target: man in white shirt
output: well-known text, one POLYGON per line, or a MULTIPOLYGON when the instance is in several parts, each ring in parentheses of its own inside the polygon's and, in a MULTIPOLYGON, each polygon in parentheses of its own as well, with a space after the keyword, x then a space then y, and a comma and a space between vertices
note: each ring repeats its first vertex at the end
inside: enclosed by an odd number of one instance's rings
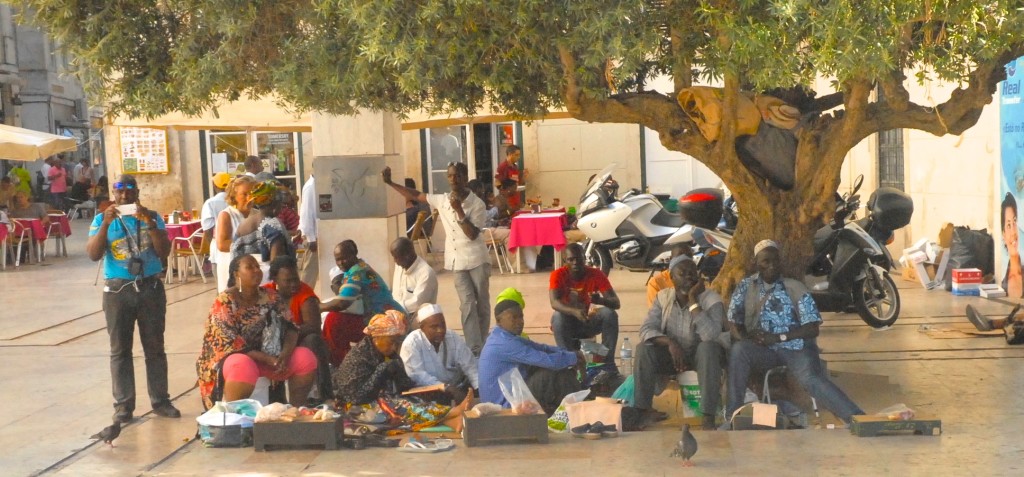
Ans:
MULTIPOLYGON (((435 272, 425 260, 417 256, 412 241, 404 237, 400 237, 391 244, 390 252, 396 264, 391 288, 394 299, 407 310, 417 310, 423 305, 429 303, 437 303, 438 283, 435 272)), ((414 318, 410 312, 407 316, 407 329, 411 330, 415 328, 414 318)))
POLYGON ((486 220, 486 205, 468 189, 468 170, 465 163, 451 163, 447 169, 447 177, 452 192, 445 194, 426 194, 392 182, 390 168, 386 167, 382 172, 383 180, 407 199, 426 201, 439 212, 439 217, 446 230, 445 255, 445 268, 453 271, 456 289, 460 299, 460 307, 463 329, 467 342, 475 355, 479 355, 490 329, 489 286, 490 264, 482 230, 486 220))
MULTIPOLYGON (((225 210, 227 207, 225 190, 231 179, 231 175, 225 172, 215 174, 212 181, 215 193, 214 195, 205 201, 202 207, 200 216, 201 226, 204 232, 203 237, 204 247, 213 242, 217 218, 221 211, 225 210)), ((209 258, 211 263, 216 264, 217 253, 210 253, 209 258)), ((212 269, 216 270, 215 264, 212 269)))
POLYGON ((469 389, 479 389, 478 362, 462 337, 455 333, 447 333, 446 329, 445 318, 439 305, 427 303, 421 306, 416 314, 419 328, 408 335, 403 342, 400 354, 404 364, 406 373, 418 386, 444 385, 443 393, 456 402, 461 402, 466 396, 469 389))
POLYGON ((316 290, 319 272, 317 246, 317 202, 315 182, 315 178, 311 175, 302 187, 299 206, 299 224, 298 229, 307 245, 306 252, 307 256, 305 268, 301 270, 301 280, 316 290))

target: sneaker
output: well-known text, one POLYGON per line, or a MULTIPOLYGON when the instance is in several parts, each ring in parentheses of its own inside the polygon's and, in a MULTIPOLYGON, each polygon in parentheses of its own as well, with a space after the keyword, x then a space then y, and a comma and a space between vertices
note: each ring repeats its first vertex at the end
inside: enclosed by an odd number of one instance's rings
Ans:
POLYGON ((570 433, 575 437, 581 438, 591 430, 592 425, 588 423, 570 429, 570 433))
POLYGON ((976 327, 978 331, 992 331, 992 326, 990 320, 985 317, 980 313, 971 305, 966 305, 966 315, 972 324, 976 327))
POLYGON ((591 440, 601 439, 605 425, 600 421, 591 424, 589 429, 583 434, 583 438, 591 440))
POLYGON ((113 416, 113 421, 118 422, 122 424, 126 424, 132 421, 133 418, 132 411, 125 409, 120 409, 115 412, 113 416))
POLYGON ((153 407, 153 413, 157 415, 162 417, 173 418, 180 418, 181 414, 179 410, 174 407, 169 401, 153 407))

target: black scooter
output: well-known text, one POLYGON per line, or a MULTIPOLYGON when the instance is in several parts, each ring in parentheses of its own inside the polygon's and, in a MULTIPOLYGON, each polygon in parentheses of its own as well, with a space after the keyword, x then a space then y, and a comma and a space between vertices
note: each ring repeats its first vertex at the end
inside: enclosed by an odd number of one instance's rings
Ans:
MULTIPOLYGON (((818 230, 814 238, 814 254, 803 280, 810 290, 820 311, 837 312, 856 311, 865 323, 875 328, 890 326, 898 319, 901 303, 898 290, 890 274, 894 263, 885 245, 891 242, 894 231, 907 225, 913 213, 913 202, 909 195, 897 189, 882 187, 872 194, 867 204, 868 214, 862 220, 848 221, 860 207, 860 197, 857 193, 864 182, 862 174, 855 181, 853 191, 843 196, 837 196, 835 213, 829 224, 818 230)), ((698 189, 680 199, 680 212, 685 222, 713 235, 713 244, 723 252, 727 251, 732 233, 716 226, 720 217, 709 220, 707 213, 716 207, 721 214, 722 202, 720 194, 716 202, 704 200, 687 200, 690 195, 703 198, 714 191, 710 189, 698 189)))

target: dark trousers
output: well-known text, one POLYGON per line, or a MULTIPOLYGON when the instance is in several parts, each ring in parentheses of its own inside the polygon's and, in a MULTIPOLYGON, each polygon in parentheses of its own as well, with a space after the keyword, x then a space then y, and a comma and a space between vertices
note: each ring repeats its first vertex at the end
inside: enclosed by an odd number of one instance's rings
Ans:
POLYGON ((537 400, 547 415, 553 414, 565 396, 571 393, 579 391, 582 387, 574 368, 567 368, 555 370, 537 367, 530 367, 526 376, 525 381, 530 392, 537 400))
MULTIPOLYGON (((704 416, 714 416, 721 401, 721 385, 726 363, 726 351, 722 344, 713 342, 701 342, 689 351, 685 359, 687 367, 697 372, 700 385, 701 398, 700 409, 704 416)), ((640 343, 635 350, 636 362, 634 373, 635 386, 634 391, 634 406, 641 409, 651 409, 655 390, 656 381, 661 375, 677 375, 668 346, 649 343, 640 343)))
POLYGON ((316 373, 317 378, 316 382, 319 391, 319 395, 322 400, 330 399, 334 397, 333 390, 333 386, 330 369, 330 351, 325 340, 320 333, 311 333, 300 336, 299 346, 307 347, 313 352, 316 357, 318 365, 316 373))
POLYGON ((849 423, 852 415, 865 414, 840 388, 830 381, 823 368, 816 347, 806 345, 801 350, 773 349, 746 340, 732 344, 729 365, 728 406, 728 417, 742 405, 746 387, 750 374, 755 370, 767 370, 778 366, 785 365, 805 390, 823 406, 845 422, 849 423))
POLYGON ((609 308, 603 307, 587 321, 581 321, 574 317, 564 315, 557 311, 552 314, 551 324, 557 346, 570 350, 580 350, 580 339, 593 338, 600 333, 602 344, 608 348, 608 353, 604 358, 605 363, 614 363, 619 325, 617 313, 609 308))
POLYGON ((103 294, 103 304, 110 343, 110 366, 115 410, 134 411, 136 402, 133 344, 134 330, 137 321, 145 358, 148 393, 153 407, 169 402, 168 383, 168 367, 164 344, 166 297, 162 281, 155 276, 138 281, 138 292, 130 281, 116 280, 107 280, 108 291, 103 294))

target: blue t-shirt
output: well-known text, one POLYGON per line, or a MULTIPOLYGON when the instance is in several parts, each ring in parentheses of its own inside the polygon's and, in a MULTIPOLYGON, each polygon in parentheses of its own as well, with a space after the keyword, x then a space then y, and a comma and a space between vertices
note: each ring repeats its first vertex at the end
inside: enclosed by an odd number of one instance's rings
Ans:
MULTIPOLYGON (((109 225, 107 233, 107 244, 104 254, 104 275, 106 279, 124 279, 131 280, 137 278, 129 273, 128 262, 132 255, 132 246, 128 233, 142 251, 141 256, 143 260, 143 277, 149 277, 161 272, 163 267, 160 258, 153 248, 147 224, 137 219, 133 216, 121 216, 120 220, 116 219, 109 225)), ((102 223, 103 213, 95 215, 89 231, 89 236, 96 235, 102 223)), ((165 224, 158 214, 155 219, 157 229, 165 231, 165 224)))

